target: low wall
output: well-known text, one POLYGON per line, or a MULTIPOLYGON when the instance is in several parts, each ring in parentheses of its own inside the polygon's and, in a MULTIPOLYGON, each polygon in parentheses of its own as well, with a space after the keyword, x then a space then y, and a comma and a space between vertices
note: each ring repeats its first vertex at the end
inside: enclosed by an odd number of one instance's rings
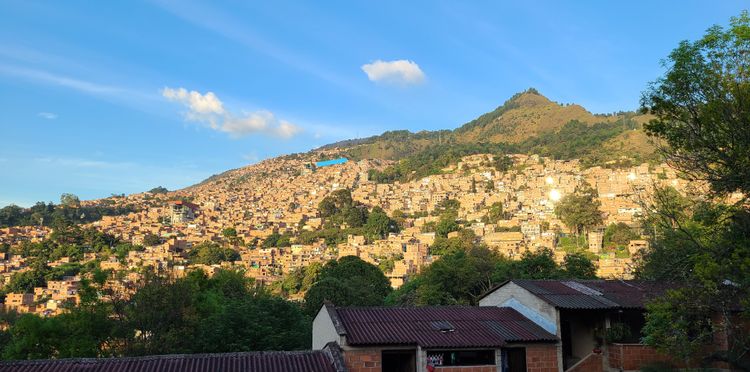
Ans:
POLYGON ((559 372, 557 353, 557 348, 556 344, 541 344, 537 345, 526 345, 526 363, 528 372, 559 372))
POLYGON ((649 346, 641 344, 622 344, 614 343, 607 346, 608 353, 609 365, 610 367, 627 371, 630 370, 640 370, 643 366, 657 362, 674 362, 669 356, 659 353, 653 348, 649 346))

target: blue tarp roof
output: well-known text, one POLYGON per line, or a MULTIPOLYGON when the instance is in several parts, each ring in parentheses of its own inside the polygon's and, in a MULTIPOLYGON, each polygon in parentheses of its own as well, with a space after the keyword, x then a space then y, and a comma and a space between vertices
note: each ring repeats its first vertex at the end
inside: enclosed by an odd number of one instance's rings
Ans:
POLYGON ((315 163, 316 167, 321 167, 339 164, 342 164, 348 161, 348 159, 343 157, 341 158, 335 159, 317 162, 315 163))

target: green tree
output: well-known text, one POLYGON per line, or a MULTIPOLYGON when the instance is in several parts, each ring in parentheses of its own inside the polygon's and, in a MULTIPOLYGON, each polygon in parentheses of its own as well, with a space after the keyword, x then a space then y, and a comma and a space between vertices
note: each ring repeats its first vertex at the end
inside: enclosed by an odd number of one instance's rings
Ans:
POLYGON ((80 207, 80 199, 76 195, 68 193, 63 193, 60 198, 60 204, 66 207, 68 207, 75 208, 80 207))
POLYGON ((158 245, 162 243, 162 238, 157 235, 151 233, 147 233, 144 237, 143 240, 143 244, 146 246, 154 246, 158 245))
POLYGON ((239 253, 233 249, 223 247, 217 243, 213 242, 203 242, 193 247, 188 253, 188 259, 190 263, 210 265, 217 264, 226 261, 236 261, 240 259, 239 253))
POLYGON ((373 239, 381 239, 387 236, 388 233, 394 232, 398 232, 399 228, 397 223, 388 216, 383 209, 376 205, 369 214, 365 227, 365 231, 368 236, 373 239))
MULTIPOLYGON (((750 315, 750 276, 747 269, 750 261, 750 210, 746 202, 727 205, 709 202, 702 198, 684 198, 673 190, 656 190, 655 205, 645 209, 649 212, 646 225, 651 241, 650 248, 637 257, 638 267, 636 273, 640 278, 662 280, 678 280, 685 285, 650 303, 645 328, 646 342, 663 351, 681 356, 687 361, 723 361, 738 369, 750 370, 745 356, 750 352, 750 334, 743 325, 750 315), (726 345, 710 350, 702 346, 717 334, 732 340, 726 345)), ((750 17, 746 11, 731 19, 728 28, 713 26, 697 42, 682 41, 666 60, 667 73, 652 84, 643 96, 642 107, 657 117, 645 126, 647 132, 661 141, 661 152, 671 164, 690 178, 707 181, 717 201, 736 190, 747 196, 750 191, 750 139, 746 134, 750 108, 750 17)))
POLYGON ((604 242, 605 246, 611 245, 618 246, 627 246, 630 241, 640 238, 627 224, 620 222, 619 223, 613 224, 608 225, 604 233, 604 242))
POLYGON ((665 62, 666 74, 651 84, 648 90, 644 92, 641 102, 643 109, 657 117, 644 126, 647 133, 662 141, 661 152, 671 164, 692 179, 708 181, 715 193, 723 194, 738 191, 750 196, 750 137, 739 134, 747 133, 750 116, 750 57, 747 51, 750 44, 750 17, 745 10, 737 17, 731 18, 729 27, 725 29, 720 26, 712 26, 702 38, 694 42, 683 41, 670 54, 665 62))
POLYGON ((465 247, 449 250, 417 276, 389 295, 387 303, 393 305, 421 306, 426 305, 476 304, 478 298, 495 284, 491 279, 495 266, 499 259, 497 254, 485 246, 471 241, 465 247))
POLYGON ((559 219, 578 236, 582 233, 587 232, 589 228, 600 225, 603 221, 600 209, 601 204, 597 199, 597 192, 589 185, 585 183, 576 188, 575 192, 564 196, 557 204, 554 210, 559 219))
POLYGON ((435 227, 435 232, 437 237, 446 238, 450 232, 458 231, 460 227, 456 221, 455 215, 451 213, 444 213, 441 217, 435 227))
POLYGON ((562 276, 572 279, 597 279, 596 273, 597 269, 593 262, 584 254, 576 252, 577 253, 570 253, 566 255, 562 264, 562 276))
POLYGON ((305 295, 304 310, 310 316, 314 316, 326 300, 331 301, 338 306, 348 306, 352 305, 365 306, 382 305, 385 298, 392 290, 389 281, 378 267, 363 261, 355 256, 346 256, 336 261, 330 261, 322 268, 316 283, 312 285, 305 295))
POLYGON ((494 202, 489 208, 486 217, 486 223, 492 223, 492 224, 496 223, 504 218, 504 211, 502 202, 494 202))

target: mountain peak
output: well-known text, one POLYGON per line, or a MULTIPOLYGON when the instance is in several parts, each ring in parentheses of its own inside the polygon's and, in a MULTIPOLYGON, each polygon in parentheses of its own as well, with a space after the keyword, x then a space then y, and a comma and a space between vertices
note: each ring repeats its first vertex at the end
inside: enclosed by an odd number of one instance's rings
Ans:
POLYGON ((553 102, 533 88, 530 88, 514 95, 511 98, 508 102, 512 103, 519 106, 532 106, 545 105, 549 104, 553 102))

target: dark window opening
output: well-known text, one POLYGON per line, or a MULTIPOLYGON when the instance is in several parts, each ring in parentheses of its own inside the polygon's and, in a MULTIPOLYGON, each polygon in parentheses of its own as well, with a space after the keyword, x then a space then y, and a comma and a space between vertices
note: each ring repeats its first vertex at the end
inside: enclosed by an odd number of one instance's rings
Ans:
POLYGON ((416 351, 412 350, 391 350, 382 352, 382 371, 405 372, 416 372, 416 351))
POLYGON ((509 372, 526 372, 526 349, 522 347, 515 348, 511 348, 505 349, 503 355, 504 357, 503 370, 509 372))
POLYGON ((495 365, 495 350, 467 350, 451 351, 453 350, 441 351, 437 351, 427 351, 427 364, 435 366, 465 366, 488 365, 495 365))

